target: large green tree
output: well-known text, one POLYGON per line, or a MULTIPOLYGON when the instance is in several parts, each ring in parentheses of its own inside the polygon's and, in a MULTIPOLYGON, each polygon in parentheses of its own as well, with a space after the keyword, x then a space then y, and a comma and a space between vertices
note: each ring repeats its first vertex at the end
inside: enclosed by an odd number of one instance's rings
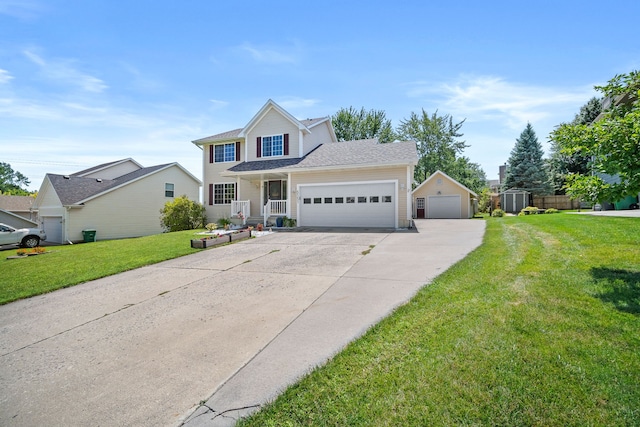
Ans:
POLYGON ((386 143, 391 142, 396 138, 391 124, 391 120, 386 118, 386 113, 381 110, 372 110, 367 111, 364 107, 358 110, 350 106, 348 109, 342 108, 336 114, 331 117, 333 127, 339 141, 348 141, 364 139, 376 138, 382 143, 386 143))
POLYGON ((485 187, 487 189, 487 181, 485 173, 479 164, 471 162, 469 158, 463 156, 456 159, 451 170, 447 174, 479 195, 485 187))
POLYGON ((2 162, 0 162, 0 194, 21 195, 27 195, 30 193, 26 188, 30 183, 29 179, 19 172, 13 170, 10 164, 2 162))
POLYGON ((546 195, 552 193, 552 188, 546 166, 543 157, 544 152, 541 145, 538 140, 532 125, 529 122, 517 140, 508 160, 504 187, 508 189, 519 189, 528 191, 535 195, 546 195))
POLYGON ((456 160, 466 147, 465 141, 459 140, 463 135, 460 130, 465 120, 455 123, 450 115, 438 115, 437 111, 430 115, 423 108, 421 114, 411 113, 409 118, 401 121, 397 131, 401 139, 416 141, 419 159, 415 171, 414 179, 420 184, 438 169, 457 180, 457 169, 456 160))
MULTIPOLYGON (((588 174, 590 170, 589 165, 590 157, 585 155, 581 151, 577 150, 570 154, 564 153, 559 143, 554 139, 552 134, 550 137, 551 146, 550 155, 548 162, 554 189, 556 194, 565 194, 565 187, 569 174, 588 174)), ((590 125, 598 116, 602 110, 602 98, 593 97, 584 105, 580 109, 570 124, 573 125, 590 125)))
POLYGON ((626 74, 617 75, 604 86, 596 86, 596 90, 602 93, 609 105, 602 113, 599 119, 592 124, 563 124, 551 133, 551 137, 561 148, 561 152, 570 156, 578 153, 591 159, 590 172, 568 174, 566 188, 570 196, 596 202, 615 201, 629 195, 637 195, 640 191, 640 162, 637 157, 640 152, 640 72, 636 70, 626 74), (607 175, 616 179, 604 179, 607 175))

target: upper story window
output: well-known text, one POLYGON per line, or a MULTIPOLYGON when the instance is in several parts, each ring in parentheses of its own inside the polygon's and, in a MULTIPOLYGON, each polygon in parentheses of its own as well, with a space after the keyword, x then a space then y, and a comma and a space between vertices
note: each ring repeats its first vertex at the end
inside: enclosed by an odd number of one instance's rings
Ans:
POLYGON ((262 137, 262 156, 266 157, 283 156, 283 135, 275 135, 271 136, 262 137))
POLYGON ((231 142, 233 143, 228 143, 212 145, 210 146, 209 161, 211 163, 218 163, 240 161, 240 142, 231 142))
POLYGON ((264 157, 289 156, 289 133, 284 134, 268 136, 262 137, 258 136, 256 142, 256 157, 259 158, 264 157))
POLYGON ((165 197, 174 197, 174 184, 172 183, 165 183, 165 197))

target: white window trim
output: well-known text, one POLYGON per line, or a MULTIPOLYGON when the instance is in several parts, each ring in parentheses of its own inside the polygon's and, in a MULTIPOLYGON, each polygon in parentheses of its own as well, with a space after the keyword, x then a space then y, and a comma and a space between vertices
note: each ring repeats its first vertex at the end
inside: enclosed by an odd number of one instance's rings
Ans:
POLYGON ((174 198, 175 196, 175 184, 173 183, 165 183, 165 197, 170 198, 174 198), (172 192, 172 195, 170 196, 167 195, 167 192, 170 191, 172 192), (170 190, 166 187, 169 185, 173 186, 172 187, 172 189, 170 190))
POLYGON ((236 152, 236 145, 235 141, 230 143, 224 143, 214 144, 214 149, 213 147, 214 152, 214 156, 213 157, 214 163, 228 163, 235 162, 236 160, 237 153, 236 152), (233 147, 233 159, 231 160, 224 160, 225 155, 224 152, 224 147, 223 150, 223 160, 221 161, 217 161, 216 159, 215 150, 216 152, 216 147, 219 146, 225 147, 228 145, 232 145, 233 147))
MULTIPOLYGON (((232 200, 236 200, 237 188, 238 188, 236 182, 214 182, 213 185, 213 196, 212 205, 215 206, 229 206, 232 204, 230 203, 216 203, 216 186, 219 185, 234 185, 234 196, 232 200)), ((223 192, 223 202, 224 200, 224 195, 225 193, 223 192)), ((223 187, 223 190, 227 189, 223 187)))
MULTIPOLYGON (((261 157, 264 158, 273 158, 284 157, 284 151, 285 153, 284 144, 284 134, 274 134, 272 135, 265 135, 261 137, 261 157), (265 153, 264 146, 265 142, 265 138, 270 138, 277 137, 280 136, 281 138, 282 149, 281 150, 282 154, 278 155, 272 155, 266 156, 265 153)), ((273 152, 273 148, 271 151, 273 152)))

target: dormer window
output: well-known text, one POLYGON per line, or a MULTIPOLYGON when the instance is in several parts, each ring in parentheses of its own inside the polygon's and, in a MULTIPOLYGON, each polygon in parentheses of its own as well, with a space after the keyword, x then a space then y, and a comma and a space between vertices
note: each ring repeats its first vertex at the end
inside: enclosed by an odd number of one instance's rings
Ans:
POLYGON ((274 157, 283 155, 283 135, 275 135, 271 136, 266 136, 262 137, 262 157, 274 157))

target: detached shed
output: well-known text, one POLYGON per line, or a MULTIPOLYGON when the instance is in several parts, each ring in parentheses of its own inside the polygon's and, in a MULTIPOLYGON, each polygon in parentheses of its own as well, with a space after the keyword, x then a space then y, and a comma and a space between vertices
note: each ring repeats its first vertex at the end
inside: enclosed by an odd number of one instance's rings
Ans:
POLYGON ((501 209, 506 212, 515 214, 519 213, 523 209, 530 205, 530 197, 531 193, 524 190, 513 189, 509 189, 501 193, 500 196, 501 209))
POLYGON ((435 219, 439 218, 444 219, 451 218, 455 219, 466 218, 472 218, 477 210, 477 194, 443 172, 438 170, 416 188, 412 191, 413 203, 413 214, 414 218, 428 218, 435 219))

